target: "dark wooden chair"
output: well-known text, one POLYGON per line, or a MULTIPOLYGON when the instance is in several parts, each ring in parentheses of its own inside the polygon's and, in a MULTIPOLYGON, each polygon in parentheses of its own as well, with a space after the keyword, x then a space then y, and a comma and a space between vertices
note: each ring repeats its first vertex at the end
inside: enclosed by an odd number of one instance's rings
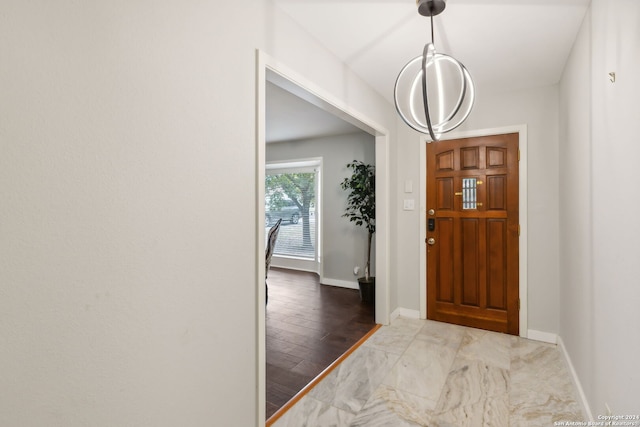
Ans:
POLYGON ((268 233, 266 244, 265 257, 265 275, 266 303, 268 303, 268 286, 266 282, 271 261, 279 231, 282 220, 283 219, 279 219, 271 228, 268 233))

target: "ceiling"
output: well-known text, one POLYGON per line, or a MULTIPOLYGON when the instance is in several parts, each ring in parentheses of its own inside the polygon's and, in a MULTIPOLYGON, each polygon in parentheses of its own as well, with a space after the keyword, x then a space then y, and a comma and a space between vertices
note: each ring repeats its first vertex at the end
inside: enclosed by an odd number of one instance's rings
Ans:
POLYGON ((299 140, 360 132, 360 129, 315 105, 268 81, 267 80, 266 91, 266 132, 265 139, 267 143, 299 140))
MULTIPOLYGON (((590 0, 448 0, 445 11, 434 18, 435 30, 435 46, 437 51, 454 56, 466 66, 474 80, 478 98, 484 92, 507 91, 550 85, 558 83, 590 0)), ((399 72, 408 61, 421 54, 424 44, 430 40, 430 20, 418 14, 415 0, 273 0, 277 5, 317 39, 322 44, 392 104, 395 80, 399 72)), ((285 107, 270 104, 266 105, 276 117, 276 109, 285 107)), ((274 121, 269 124, 273 131, 282 125, 274 121)), ((302 115, 301 106, 297 106, 296 113, 302 115)))

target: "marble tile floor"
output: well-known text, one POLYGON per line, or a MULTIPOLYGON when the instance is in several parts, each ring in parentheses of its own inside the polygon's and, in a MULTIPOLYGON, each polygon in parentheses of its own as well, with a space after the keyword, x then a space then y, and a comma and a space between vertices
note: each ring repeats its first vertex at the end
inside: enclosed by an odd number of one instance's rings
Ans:
POLYGON ((512 336, 426 320, 400 318, 381 328, 278 420, 274 423, 274 427, 378 426, 400 427, 429 426, 553 426, 555 421, 585 421, 573 384, 561 352, 556 346, 512 336))

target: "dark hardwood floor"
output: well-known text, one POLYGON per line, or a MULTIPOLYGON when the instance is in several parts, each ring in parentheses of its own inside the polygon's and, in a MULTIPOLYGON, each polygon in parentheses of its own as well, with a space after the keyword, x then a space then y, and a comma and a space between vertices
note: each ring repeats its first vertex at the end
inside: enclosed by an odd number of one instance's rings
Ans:
POLYGON ((269 298, 266 313, 266 417, 270 417, 326 368, 365 335, 375 326, 373 305, 362 303, 357 290, 321 285, 317 274, 275 268, 271 268, 268 275, 269 298))

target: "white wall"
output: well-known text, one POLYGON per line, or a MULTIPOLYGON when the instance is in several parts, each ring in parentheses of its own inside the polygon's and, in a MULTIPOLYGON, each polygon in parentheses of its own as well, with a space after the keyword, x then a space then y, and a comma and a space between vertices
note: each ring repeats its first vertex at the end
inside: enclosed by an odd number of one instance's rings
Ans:
POLYGON ((256 48, 263 49, 354 108, 392 130, 396 124, 393 109, 266 0, 251 3, 178 0, 95 3, 4 0, 0 17, 0 216, 0 364, 0 426, 203 426, 207 425, 246 426, 259 424, 257 393, 257 254, 256 157, 256 48))
MULTIPOLYGON (((550 86, 506 93, 485 93, 479 87, 476 103, 472 113, 460 130, 472 130, 503 127, 524 124, 528 125, 528 224, 521 224, 528 227, 528 328, 540 331, 558 333, 558 287, 559 283, 558 238, 558 86, 550 86)), ((419 311, 419 286, 424 286, 419 280, 420 259, 415 255, 416 245, 420 246, 420 218, 418 212, 402 212, 404 179, 419 180, 419 135, 412 131, 398 131, 405 139, 399 146, 398 161, 403 163, 399 169, 397 186, 398 196, 396 211, 399 217, 407 220, 398 222, 398 304, 402 307, 419 311)), ((416 191, 425 192, 424 183, 419 182, 420 188, 416 191)), ((401 123, 397 126, 407 126, 401 123)))
POLYGON ((13 426, 211 425, 217 418, 222 424, 250 425, 254 423, 255 395, 255 288, 254 250, 255 235, 252 227, 233 227, 228 225, 255 222, 253 191, 240 191, 255 174, 254 121, 255 47, 259 41, 261 21, 239 4, 217 5, 185 1, 92 3, 32 1, 6 1, 0 15, 0 117, 0 189, 1 193, 0 224, 1 347, 0 425, 13 426))
POLYGON ((392 305, 392 310, 398 307, 419 312, 420 306, 420 286, 427 286, 420 282, 420 246, 425 243, 420 238, 420 214, 421 210, 420 203, 421 195, 426 194, 425 184, 420 179, 420 134, 414 131, 398 118, 398 147, 395 160, 396 173, 394 174, 395 180, 393 186, 396 195, 392 208, 396 221, 395 228, 396 232, 395 247, 392 252, 397 266, 395 271, 397 284, 396 297, 397 305, 392 305), (415 210, 403 210, 404 199, 415 199, 415 210), (411 181, 412 193, 405 193, 405 181, 411 181))
POLYGON ((591 168, 592 154, 590 121, 591 123, 591 16, 587 13, 564 71, 560 87, 560 264, 560 334, 566 348, 572 359, 572 363, 584 390, 592 390, 592 355, 594 351, 592 338, 593 330, 593 303, 592 256, 593 247, 592 230, 592 200, 591 191, 592 185, 591 168))
MULTIPOLYGON (((355 226, 355 224, 342 217, 346 204, 346 192, 340 188, 340 182, 350 174, 346 164, 355 159, 371 164, 375 164, 375 142, 372 136, 363 132, 351 134, 286 142, 269 143, 266 147, 267 162, 322 157, 323 161, 322 186, 322 232, 323 236, 322 247, 322 271, 323 283, 337 285, 341 282, 350 282, 352 287, 358 288, 356 277, 353 273, 354 266, 359 265, 362 276, 366 262, 367 233, 365 228, 355 226)), ((278 265, 277 259, 273 259, 273 265, 278 265)), ((375 254, 372 250, 372 261, 375 254)))
POLYGON ((634 193, 640 147, 637 142, 640 112, 637 100, 640 88, 637 77, 640 67, 640 4, 632 0, 593 0, 590 19, 585 21, 562 81, 563 124, 562 133, 567 140, 562 152, 562 161, 568 164, 563 176, 569 181, 560 194, 570 199, 562 206, 563 230, 563 257, 568 263, 562 267, 563 286, 561 298, 563 312, 561 334, 584 389, 593 415, 606 414, 606 403, 614 414, 637 413, 640 406, 640 375, 636 365, 640 351, 637 327, 640 323, 640 299, 638 251, 640 232, 637 215, 640 204, 634 193), (575 253, 570 252, 579 242, 588 246, 575 253), (608 72, 616 71, 616 83, 610 83, 608 72))
POLYGON ((640 3, 634 0, 597 0, 593 2, 592 40, 594 44, 592 54, 592 131, 593 161, 592 165, 593 235, 594 325, 596 350, 594 354, 594 377, 593 386, 595 394, 592 404, 593 412, 600 413, 603 409, 603 402, 608 402, 614 413, 638 412, 640 408, 640 372, 637 366, 640 343, 637 331, 632 325, 640 325, 640 264, 638 260, 638 243, 640 239, 640 224, 638 220, 640 202, 630 190, 638 176, 637 160, 640 156, 640 147, 638 143, 640 108, 638 101, 640 86, 638 79, 640 70, 640 3), (611 85, 608 74, 613 69, 617 74, 616 84, 611 85))

